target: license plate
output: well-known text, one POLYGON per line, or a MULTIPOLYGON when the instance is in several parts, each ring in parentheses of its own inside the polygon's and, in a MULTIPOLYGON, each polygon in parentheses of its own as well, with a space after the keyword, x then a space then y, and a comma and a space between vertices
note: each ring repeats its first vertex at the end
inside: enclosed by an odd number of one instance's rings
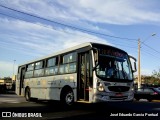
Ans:
POLYGON ((115 86, 127 86, 127 83, 114 83, 115 86))
POLYGON ((116 96, 119 97, 124 96, 120 93, 117 93, 116 96))

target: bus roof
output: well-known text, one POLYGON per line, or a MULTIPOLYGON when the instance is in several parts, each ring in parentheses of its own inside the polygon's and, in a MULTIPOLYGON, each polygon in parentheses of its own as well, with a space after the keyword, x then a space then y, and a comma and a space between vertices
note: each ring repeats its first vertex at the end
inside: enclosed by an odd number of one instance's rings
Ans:
POLYGON ((32 61, 25 62, 24 64, 20 64, 19 66, 21 66, 31 63, 42 60, 48 58, 53 57, 51 56, 56 56, 60 54, 66 53, 72 51, 82 48, 89 46, 91 46, 91 47, 95 45, 102 45, 114 48, 115 49, 125 52, 126 51, 124 51, 120 49, 106 44, 96 43, 91 42, 88 42, 84 43, 77 45, 73 47, 68 48, 54 53, 40 58, 32 60, 32 61))

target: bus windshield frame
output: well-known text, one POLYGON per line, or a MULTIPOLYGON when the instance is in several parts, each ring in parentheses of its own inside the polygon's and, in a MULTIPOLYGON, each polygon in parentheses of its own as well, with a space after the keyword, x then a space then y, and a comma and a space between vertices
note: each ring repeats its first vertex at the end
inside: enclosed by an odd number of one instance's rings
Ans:
POLYGON ((104 81, 119 82, 129 82, 133 81, 133 73, 131 68, 131 64, 129 60, 128 54, 125 52, 119 49, 113 47, 107 46, 103 47, 101 47, 97 48, 98 56, 96 54, 95 57, 97 56, 98 58, 95 62, 96 68, 95 66, 95 70, 97 77, 104 81))

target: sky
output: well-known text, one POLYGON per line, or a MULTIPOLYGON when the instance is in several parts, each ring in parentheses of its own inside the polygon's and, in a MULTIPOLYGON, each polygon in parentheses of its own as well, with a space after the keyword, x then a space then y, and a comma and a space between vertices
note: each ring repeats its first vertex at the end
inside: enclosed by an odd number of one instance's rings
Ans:
POLYGON ((137 0, 139 1, 128 0, 57 0, 0 0, 0 78, 5 77, 11 76, 15 73, 16 74, 18 65, 28 61, 33 60, 76 45, 86 42, 94 42, 107 44, 112 45, 119 48, 125 50, 129 54, 137 58, 138 56, 138 38, 142 42, 141 47, 141 75, 152 75, 153 70, 158 70, 160 67, 160 10, 160 4, 159 0, 137 0), (155 32, 156 36, 152 36, 155 32))

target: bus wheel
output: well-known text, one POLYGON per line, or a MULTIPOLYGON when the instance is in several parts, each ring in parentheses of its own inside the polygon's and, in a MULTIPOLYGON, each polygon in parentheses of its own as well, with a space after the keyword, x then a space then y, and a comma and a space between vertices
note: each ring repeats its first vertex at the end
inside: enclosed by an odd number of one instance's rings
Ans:
POLYGON ((67 90, 66 92, 65 90, 63 94, 62 92, 62 96, 61 99, 62 103, 68 106, 71 106, 74 102, 74 94, 72 90, 67 90))
POLYGON ((25 92, 25 95, 26 101, 30 101, 30 97, 31 99, 30 94, 30 89, 28 87, 25 92))

